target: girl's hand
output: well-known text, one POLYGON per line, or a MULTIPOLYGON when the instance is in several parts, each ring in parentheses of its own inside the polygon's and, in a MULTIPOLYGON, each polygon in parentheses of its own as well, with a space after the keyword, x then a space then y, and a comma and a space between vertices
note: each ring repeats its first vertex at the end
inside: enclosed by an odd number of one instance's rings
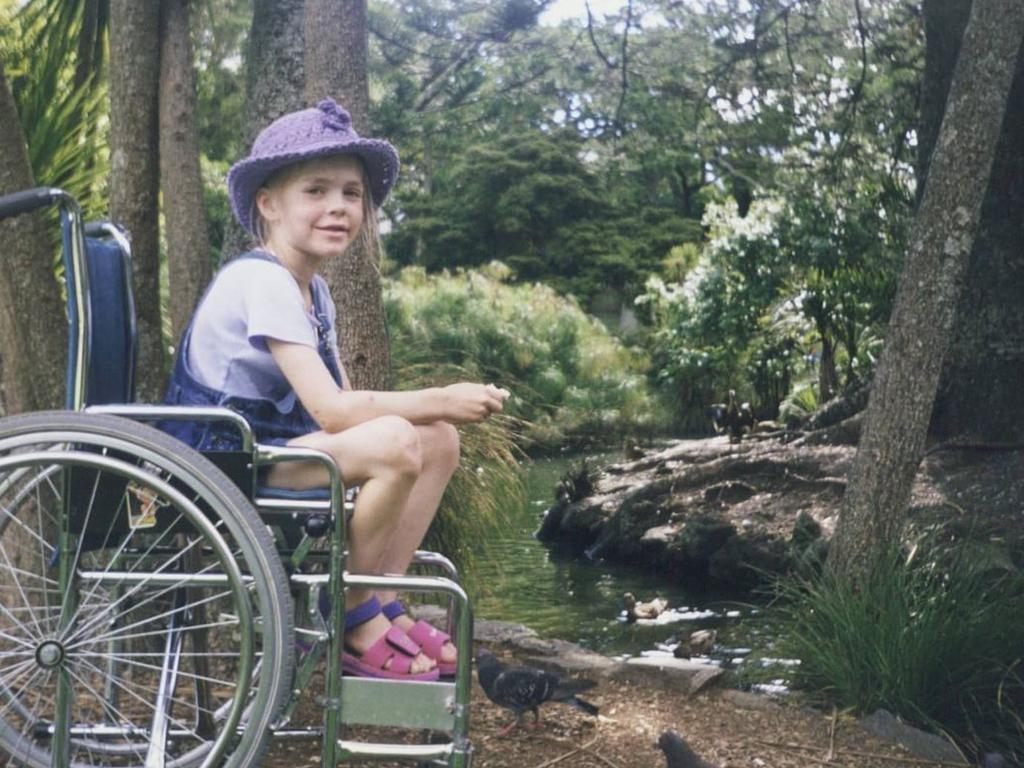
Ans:
POLYGON ((503 410, 504 400, 510 395, 509 391, 491 384, 486 385, 467 382, 463 382, 442 387, 440 391, 444 404, 445 420, 454 424, 480 422, 492 414, 503 410))

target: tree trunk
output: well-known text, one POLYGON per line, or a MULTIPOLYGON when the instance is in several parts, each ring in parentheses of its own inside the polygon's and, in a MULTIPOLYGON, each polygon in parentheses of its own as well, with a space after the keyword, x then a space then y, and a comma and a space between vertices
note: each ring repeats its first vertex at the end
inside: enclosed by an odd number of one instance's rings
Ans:
MULTIPOLYGON (((1024 442, 1024 423, 1019 391, 1024 375, 1024 315, 1019 310, 1020 295, 1024 295, 1024 55, 1017 59, 1017 69, 1004 120, 1003 129, 981 214, 981 225, 973 249, 950 346, 944 364, 932 422, 932 433, 941 440, 957 436, 989 442, 1024 442)), ((919 170, 923 178, 926 173, 966 21, 969 3, 931 2, 924 3, 928 52, 923 87, 919 170)))
MULTIPOLYGON (((367 68, 367 0, 306 0, 306 93, 309 104, 330 95, 349 110, 357 132, 361 135, 369 134, 369 94, 367 68)), ((390 358, 383 306, 379 264, 382 256, 353 245, 342 259, 337 259, 326 265, 325 275, 338 307, 338 329, 342 362, 355 388, 382 390, 390 386, 390 358)))
MULTIPOLYGON (((64 321, 65 315, 53 269, 53 251, 41 214, 31 214, 0 221, 0 367, 0 415, 63 406, 65 386, 67 330, 64 321)), ((0 59, 0 196, 34 186, 25 138, 10 89, 0 59)))
POLYGON ((131 0, 111 0, 110 73, 111 217, 129 231, 132 243, 135 301, 138 325, 137 392, 140 402, 153 402, 161 399, 166 383, 166 358, 162 332, 159 285, 158 195, 158 150, 159 2, 131 0))
POLYGON ((871 565, 880 551, 898 540, 914 474, 920 461, 943 362, 993 162, 1024 32, 1024 6, 1017 0, 976 0, 972 9, 925 188, 915 220, 905 266, 867 408, 863 430, 828 560, 829 567, 854 579, 871 565))
MULTIPOLYGON (((304 107, 305 67, 304 0, 253 0, 253 17, 246 63, 246 106, 243 128, 242 145, 247 152, 257 134, 277 117, 304 107)), ((254 239, 231 218, 225 238, 223 258, 229 258, 252 247, 254 239)))
POLYGON ((169 308, 172 322, 172 338, 176 344, 211 276, 208 235, 203 203, 203 190, 199 159, 199 144, 196 114, 196 80, 189 24, 190 0, 161 0, 161 56, 159 102, 160 170, 170 284, 169 308))

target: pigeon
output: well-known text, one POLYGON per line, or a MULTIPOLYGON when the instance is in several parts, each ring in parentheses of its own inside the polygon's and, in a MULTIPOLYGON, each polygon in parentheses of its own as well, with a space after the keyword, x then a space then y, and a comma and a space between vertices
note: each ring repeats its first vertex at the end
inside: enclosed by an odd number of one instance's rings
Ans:
POLYGON ((520 725, 525 710, 532 711, 534 719, 531 727, 540 727, 538 707, 547 701, 562 702, 575 707, 590 715, 597 715, 598 710, 596 706, 576 697, 576 693, 592 688, 597 684, 588 680, 563 680, 556 674, 525 666, 505 666, 490 651, 480 650, 476 655, 478 677, 480 684, 488 698, 493 702, 515 712, 516 718, 513 722, 500 731, 500 735, 506 735, 520 725))
POLYGON ((717 637, 717 632, 713 628, 693 631, 688 638, 681 638, 673 650, 673 653, 676 658, 688 658, 694 655, 702 655, 707 653, 713 646, 717 637))
POLYGON ((658 738, 657 745, 665 754, 667 768, 715 768, 711 764, 700 758, 689 746, 678 733, 672 730, 665 730, 658 738))
POLYGON ((639 619, 655 619, 668 608, 668 602, 663 598, 658 597, 646 602, 638 602, 632 593, 626 592, 623 597, 625 607, 626 621, 631 623, 639 619))

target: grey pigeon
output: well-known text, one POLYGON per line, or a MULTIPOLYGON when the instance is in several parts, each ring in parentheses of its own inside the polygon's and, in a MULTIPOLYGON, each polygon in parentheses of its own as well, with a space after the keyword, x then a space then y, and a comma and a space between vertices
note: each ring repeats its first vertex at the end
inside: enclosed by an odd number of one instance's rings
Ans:
POLYGON ((665 753, 667 768, 715 768, 711 764, 700 758, 689 746, 678 733, 672 730, 666 730, 658 737, 657 746, 665 753))
POLYGON ((488 698, 493 702, 515 712, 517 719, 500 731, 501 735, 506 735, 521 724, 524 711, 529 709, 534 714, 533 727, 539 726, 539 706, 549 701, 565 703, 575 707, 590 715, 597 715, 598 707, 576 697, 576 693, 592 688, 596 685, 593 681, 563 679, 553 673, 525 666, 505 666, 490 651, 480 650, 476 655, 478 677, 480 684, 488 698))

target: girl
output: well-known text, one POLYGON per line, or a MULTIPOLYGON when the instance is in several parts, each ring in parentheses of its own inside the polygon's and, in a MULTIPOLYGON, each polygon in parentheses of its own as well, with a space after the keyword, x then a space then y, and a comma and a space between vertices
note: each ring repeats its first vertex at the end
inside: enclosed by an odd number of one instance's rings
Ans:
MULTIPOLYGON (((250 155, 229 169, 228 186, 233 212, 242 226, 256 237, 260 247, 235 259, 219 271, 183 336, 166 403, 228 406, 247 417, 259 442, 316 448, 332 456, 348 485, 361 486, 349 526, 349 570, 359 574, 404 573, 426 532, 460 457, 456 424, 480 421, 501 410, 508 392, 495 386, 468 382, 411 392, 352 391, 337 353, 334 306, 325 281, 316 273, 327 260, 341 258, 355 240, 372 245, 377 236, 375 213, 396 180, 399 165, 397 152, 389 142, 358 137, 347 112, 330 99, 316 106, 280 117, 257 136, 250 155)), ((349 589, 343 669, 352 674, 422 680, 455 673, 455 649, 448 637, 424 622, 412 622, 394 593, 349 589)), ((227 424, 175 424, 167 429, 202 451, 239 448, 239 439, 227 424)), ((267 485, 299 490, 328 484, 325 471, 309 463, 276 464, 267 477, 267 485)))

